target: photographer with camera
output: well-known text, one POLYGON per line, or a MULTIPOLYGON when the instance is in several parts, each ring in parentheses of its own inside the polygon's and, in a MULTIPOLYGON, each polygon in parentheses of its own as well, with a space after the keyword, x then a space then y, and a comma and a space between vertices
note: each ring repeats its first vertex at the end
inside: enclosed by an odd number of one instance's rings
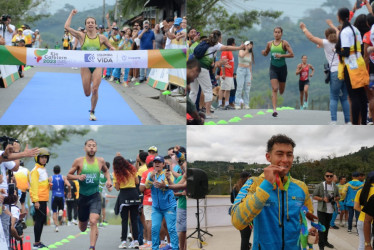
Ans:
POLYGON ((4 136, 0 138, 0 142, 2 144, 4 151, 0 151, 0 154, 2 159, 0 166, 0 173, 2 177, 2 181, 0 184, 0 190, 3 190, 4 202, 3 201, 4 207, 3 212, 0 216, 1 222, 8 247, 9 247, 9 237, 10 219, 11 217, 8 211, 11 204, 14 203, 14 195, 15 184, 10 182, 13 171, 17 171, 19 167, 19 160, 10 161, 9 157, 14 153, 18 153, 20 150, 20 144, 16 139, 4 136), (7 173, 9 176, 9 181, 7 178, 7 173))
POLYGON ((319 183, 313 193, 313 199, 318 201, 318 205, 317 212, 319 222, 325 226, 326 230, 325 232, 319 232, 319 243, 320 250, 323 250, 325 246, 329 248, 334 248, 334 246, 328 242, 328 233, 332 216, 334 212, 335 204, 338 204, 340 198, 339 195, 339 190, 337 186, 333 182, 333 175, 334 177, 333 171, 327 170, 324 177, 326 181, 319 183))
POLYGON ((15 30, 15 26, 11 24, 11 16, 6 14, 4 14, 1 16, 0 27, 0 34, 5 40, 5 45, 11 46, 12 44, 12 40, 13 34, 15 30))

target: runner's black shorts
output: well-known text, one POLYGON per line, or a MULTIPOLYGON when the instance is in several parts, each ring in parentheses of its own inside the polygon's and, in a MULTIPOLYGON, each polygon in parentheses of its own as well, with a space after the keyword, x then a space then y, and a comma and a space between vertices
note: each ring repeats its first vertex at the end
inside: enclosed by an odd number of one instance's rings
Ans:
POLYGON ((60 210, 64 210, 64 197, 52 197, 52 203, 51 208, 52 206, 52 211, 55 213, 59 211, 60 210))
POLYGON ((84 222, 88 221, 91 213, 99 214, 100 216, 101 212, 101 197, 99 192, 89 196, 84 196, 86 195, 79 194, 78 205, 78 217, 79 221, 84 222))
POLYGON ((275 79, 276 79, 280 82, 286 82, 287 76, 287 65, 281 66, 282 67, 278 67, 271 65, 270 64, 269 72, 270 80, 275 79))
POLYGON ((299 81, 299 90, 300 92, 304 91, 304 89, 305 85, 309 85, 309 80, 304 81, 300 80, 299 81))

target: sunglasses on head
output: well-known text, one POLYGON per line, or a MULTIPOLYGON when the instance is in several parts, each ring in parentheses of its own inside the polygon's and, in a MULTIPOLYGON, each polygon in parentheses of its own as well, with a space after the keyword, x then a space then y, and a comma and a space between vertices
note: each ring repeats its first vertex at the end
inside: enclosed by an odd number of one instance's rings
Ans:
POLYGON ((332 176, 334 175, 325 175, 325 177, 330 178, 334 177, 332 176))

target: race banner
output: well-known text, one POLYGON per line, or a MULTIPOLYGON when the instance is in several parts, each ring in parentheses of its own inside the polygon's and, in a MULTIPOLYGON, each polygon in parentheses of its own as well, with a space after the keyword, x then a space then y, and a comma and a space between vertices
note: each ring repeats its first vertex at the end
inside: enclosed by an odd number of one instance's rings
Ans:
POLYGON ((156 89, 163 90, 167 90, 169 84, 177 85, 178 86, 185 88, 186 86, 186 69, 151 69, 148 80, 148 85, 156 89))
POLYGON ((18 66, 12 65, 0 65, 0 86, 1 88, 5 88, 9 87, 12 83, 18 79, 19 79, 18 66))
POLYGON ((0 46, 0 65, 26 65, 35 66, 58 67, 96 67, 119 68, 186 68, 186 49, 151 50, 127 50, 113 51, 109 50, 103 51, 66 50, 42 49, 8 46, 0 46))

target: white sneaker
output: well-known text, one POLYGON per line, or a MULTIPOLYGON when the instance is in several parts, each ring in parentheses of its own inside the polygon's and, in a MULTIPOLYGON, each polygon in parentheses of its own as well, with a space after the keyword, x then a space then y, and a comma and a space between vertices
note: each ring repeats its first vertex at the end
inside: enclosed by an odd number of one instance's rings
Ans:
POLYGON ((131 80, 132 82, 136 81, 136 78, 134 76, 131 80))
POLYGON ((78 225, 78 224, 77 220, 73 219, 72 222, 74 225, 78 225))
POLYGON ((72 222, 68 221, 67 224, 67 226, 71 226, 72 224, 72 222))
POLYGON ((117 247, 120 249, 127 249, 126 241, 122 241, 120 245, 117 247))
POLYGON ((337 125, 337 122, 336 121, 332 121, 328 124, 331 125, 337 125))
POLYGON ((240 106, 236 105, 235 104, 235 109, 238 110, 242 109, 241 108, 240 106))
POLYGON ((342 222, 344 221, 340 221, 340 226, 343 227, 346 225, 342 222))
POLYGON ((130 249, 139 249, 139 245, 138 241, 132 241, 129 246, 130 249))
POLYGON ((346 125, 352 125, 352 123, 351 122, 347 122, 347 123, 344 124, 346 125))
POLYGON ((111 76, 109 80, 109 81, 113 82, 114 80, 114 76, 111 76))
POLYGON ((250 107, 246 105, 245 104, 244 109, 250 109, 250 107))
POLYGON ((59 229, 57 225, 55 228, 55 232, 59 232, 59 229))

